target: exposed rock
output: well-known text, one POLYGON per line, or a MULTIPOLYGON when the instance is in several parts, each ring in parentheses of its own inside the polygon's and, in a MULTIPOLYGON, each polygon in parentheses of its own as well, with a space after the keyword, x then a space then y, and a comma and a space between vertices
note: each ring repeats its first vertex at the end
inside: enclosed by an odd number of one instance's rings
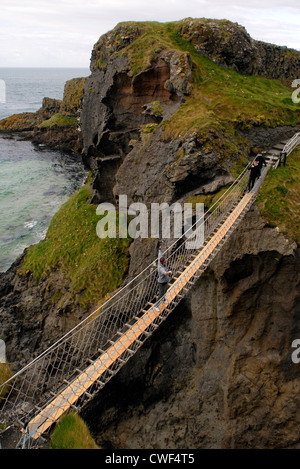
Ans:
POLYGON ((223 186, 233 181, 231 174, 223 167, 216 152, 206 150, 204 144, 199 142, 196 134, 188 138, 167 142, 160 138, 160 133, 153 134, 143 134, 140 142, 136 143, 121 165, 115 177, 115 185, 113 190, 116 198, 120 194, 126 194, 129 202, 134 201, 145 201, 149 204, 153 201, 170 203, 179 199, 185 194, 197 188, 211 184, 212 192, 217 191, 223 186), (158 159, 157 155, 162 155, 158 159))
POLYGON ((53 99, 45 97, 42 102, 42 106, 39 111, 38 110, 36 114, 41 117, 41 119, 45 120, 58 113, 59 113, 62 105, 62 101, 61 100, 53 99))
POLYGON ((300 63, 300 55, 299 51, 258 41, 253 40, 242 25, 225 20, 219 21, 200 19, 186 19, 179 28, 179 33, 193 44, 198 52, 207 56, 219 64, 233 69, 242 74, 251 75, 255 73, 269 78, 278 79, 290 86, 294 78, 298 78, 300 63))
POLYGON ((4 119, 0 121, 0 131, 5 132, 17 132, 32 131, 36 125, 42 122, 42 118, 34 113, 24 112, 26 113, 15 114, 4 119))
POLYGON ((66 151, 69 150, 79 154, 81 153, 83 147, 82 136, 81 132, 78 131, 77 127, 67 126, 63 128, 60 126, 50 126, 52 127, 34 129, 27 137, 29 138, 32 143, 40 145, 46 145, 53 148, 60 148, 66 151))
POLYGON ((139 139, 140 130, 144 125, 160 123, 161 119, 169 116, 179 107, 184 95, 190 92, 192 75, 191 73, 192 63, 188 54, 164 51, 153 58, 151 67, 133 77, 126 56, 117 57, 114 61, 109 61, 105 70, 96 69, 86 83, 81 116, 81 126, 83 137, 85 154, 84 161, 91 168, 94 175, 95 202, 114 200, 113 195, 113 188, 115 184, 115 176, 126 155, 130 154, 132 142, 139 139), (153 112, 154 107, 159 105, 160 112, 153 112))
POLYGON ((257 148, 261 150, 271 149, 275 142, 277 143, 292 138, 294 134, 300 131, 300 125, 293 127, 285 126, 274 128, 267 128, 255 126, 250 129, 241 131, 241 132, 249 141, 252 149, 254 148, 254 153, 258 153, 255 150, 257 148))
POLYGON ((127 46, 137 37, 142 33, 142 29, 136 25, 124 24, 120 24, 115 28, 107 33, 101 36, 94 46, 91 57, 91 71, 102 68, 106 68, 108 62, 110 62, 111 58, 114 53, 119 51, 123 48, 127 46))

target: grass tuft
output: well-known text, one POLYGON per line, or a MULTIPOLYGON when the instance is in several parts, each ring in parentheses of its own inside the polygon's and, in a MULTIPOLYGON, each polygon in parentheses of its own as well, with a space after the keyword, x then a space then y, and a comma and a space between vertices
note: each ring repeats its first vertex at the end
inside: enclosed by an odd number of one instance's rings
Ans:
MULTIPOLYGON (((0 363, 0 385, 4 383, 12 377, 13 375, 11 371, 8 363, 0 363)), ((1 395, 0 393, 0 398, 4 398, 7 393, 9 390, 8 386, 5 386, 3 389, 1 395)))
POLYGON ((88 428, 82 419, 76 414, 70 412, 70 414, 63 416, 56 426, 51 437, 50 449, 100 449, 94 441, 88 428))
POLYGON ((296 148, 293 152, 287 159, 287 163, 285 167, 281 166, 274 170, 270 169, 262 187, 258 194, 257 201, 261 214, 267 219, 271 226, 277 226, 280 232, 284 233, 290 238, 294 240, 299 244, 300 242, 300 214, 299 193, 300 167, 300 148, 296 148))
POLYGON ((50 118, 42 122, 38 127, 40 128, 44 128, 56 126, 61 127, 69 126, 72 127, 76 127, 78 124, 77 118, 71 117, 57 113, 50 118))

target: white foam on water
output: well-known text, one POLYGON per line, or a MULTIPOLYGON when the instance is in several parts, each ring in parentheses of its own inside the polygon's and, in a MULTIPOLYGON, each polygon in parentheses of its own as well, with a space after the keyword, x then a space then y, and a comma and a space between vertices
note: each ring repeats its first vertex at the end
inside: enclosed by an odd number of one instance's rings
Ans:
POLYGON ((31 221, 25 222, 24 225, 25 228, 32 229, 35 225, 36 227, 37 221, 33 220, 31 221))

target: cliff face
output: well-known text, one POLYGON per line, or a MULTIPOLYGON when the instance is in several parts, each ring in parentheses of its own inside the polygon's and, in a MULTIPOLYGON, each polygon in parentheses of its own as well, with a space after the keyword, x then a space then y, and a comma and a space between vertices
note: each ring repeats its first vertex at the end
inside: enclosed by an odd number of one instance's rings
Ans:
MULTIPOLYGON (((114 200, 114 190, 121 190, 129 195, 128 190, 128 184, 133 188, 132 181, 137 190, 145 194, 148 190, 140 185, 141 181, 137 179, 136 171, 129 169, 130 177, 126 182, 122 173, 118 174, 118 170, 122 164, 124 169, 127 162, 139 159, 148 142, 139 142, 140 132, 144 127, 145 136, 164 118, 168 117, 181 105, 184 94, 190 89, 192 63, 188 54, 165 51, 153 57, 150 68, 133 77, 126 57, 120 57, 115 60, 109 61, 105 70, 95 70, 88 80, 85 89, 81 118, 81 125, 84 141, 85 154, 84 161, 92 170, 94 177, 94 187, 96 191, 95 201, 114 200), (127 187, 113 188, 121 179, 127 187)), ((172 157, 178 145, 172 145, 169 150, 162 142, 159 151, 164 154, 171 153, 172 157)), ((132 194, 132 200, 138 200, 138 195, 132 194)), ((146 162, 145 165, 151 166, 151 162, 146 162)), ((166 166, 166 161, 162 161, 162 165, 166 166)))
POLYGON ((38 281, 34 279, 31 272, 21 276, 20 271, 25 255, 21 255, 6 273, 0 273, 0 310, 1 338, 6 342, 7 354, 13 372, 17 371, 61 337, 81 321, 86 310, 73 302, 69 300, 70 280, 60 269, 56 269, 38 281), (61 303, 60 307, 58 297, 61 303))

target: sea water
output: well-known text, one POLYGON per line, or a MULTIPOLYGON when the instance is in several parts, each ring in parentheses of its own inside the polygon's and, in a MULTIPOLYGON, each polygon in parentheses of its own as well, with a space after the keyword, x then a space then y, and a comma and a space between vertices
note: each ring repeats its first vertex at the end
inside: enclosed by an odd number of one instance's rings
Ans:
MULTIPOLYGON (((82 165, 80 156, 57 150, 51 150, 44 147, 38 147, 27 141, 23 141, 20 137, 0 134, 0 271, 5 271, 26 248, 44 238, 51 219, 59 208, 83 183, 86 173, 82 165)), ((0 119, 16 113, 25 112, 34 112, 40 108, 44 97, 62 99, 65 82, 69 79, 88 75, 89 71, 85 69, 0 69, 0 80, 5 83, 5 102, 0 102, 0 119)))
POLYGON ((44 97, 59 99, 63 99, 64 86, 66 81, 73 78, 84 77, 90 74, 89 69, 65 68, 0 68, 0 81, 1 85, 0 104, 0 119, 2 119, 16 113, 29 112, 36 112, 42 105, 42 101, 44 97))

